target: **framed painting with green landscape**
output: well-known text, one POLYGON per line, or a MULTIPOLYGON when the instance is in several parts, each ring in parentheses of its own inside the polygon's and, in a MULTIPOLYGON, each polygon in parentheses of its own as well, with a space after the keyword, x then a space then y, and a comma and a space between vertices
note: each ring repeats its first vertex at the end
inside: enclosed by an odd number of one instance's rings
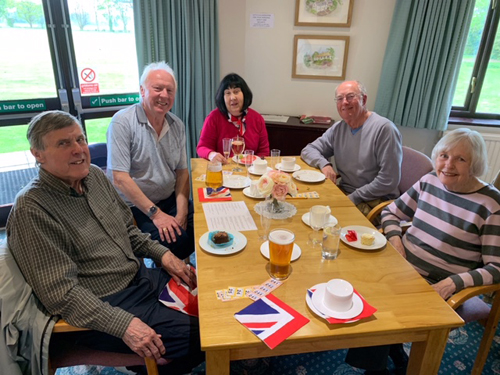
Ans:
POLYGON ((349 41, 349 36, 330 36, 308 35, 296 35, 294 38, 294 50, 292 70, 292 78, 317 79, 342 80, 345 78, 349 41))
POLYGON ((296 26, 308 26, 331 27, 350 27, 351 23, 353 4, 354 0, 296 0, 295 23, 296 26))

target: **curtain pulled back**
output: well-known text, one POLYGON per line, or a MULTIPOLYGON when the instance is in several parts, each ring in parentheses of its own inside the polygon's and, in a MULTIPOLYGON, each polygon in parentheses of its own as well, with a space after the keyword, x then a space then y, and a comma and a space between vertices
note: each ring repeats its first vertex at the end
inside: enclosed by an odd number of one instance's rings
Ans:
POLYGON ((417 1, 397 0, 395 8, 383 64, 381 77, 374 110, 379 114, 392 120, 395 124, 408 127, 442 130, 446 129, 454 92, 474 7, 474 0, 421 0, 417 1))
POLYGON ((182 119, 186 126, 187 148, 188 157, 196 157, 196 147, 201 129, 205 118, 214 107, 214 99, 216 90, 219 83, 219 60, 217 0, 134 0, 134 15, 137 51, 140 74, 147 64, 157 61, 166 61, 174 70, 178 86, 175 103, 171 111, 182 119))

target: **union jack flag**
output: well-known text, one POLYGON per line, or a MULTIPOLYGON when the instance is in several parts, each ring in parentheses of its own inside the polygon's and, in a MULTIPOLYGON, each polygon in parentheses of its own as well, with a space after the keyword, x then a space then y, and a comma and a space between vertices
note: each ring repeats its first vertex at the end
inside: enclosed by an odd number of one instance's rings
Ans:
POLYGON ((272 350, 283 341, 303 326, 309 322, 309 320, 273 295, 270 294, 265 297, 261 298, 239 312, 235 314, 235 318, 265 343, 272 350))
POLYGON ((198 316, 198 292, 197 288, 191 290, 184 282, 179 285, 172 279, 166 284, 158 300, 168 307, 192 316, 198 316))

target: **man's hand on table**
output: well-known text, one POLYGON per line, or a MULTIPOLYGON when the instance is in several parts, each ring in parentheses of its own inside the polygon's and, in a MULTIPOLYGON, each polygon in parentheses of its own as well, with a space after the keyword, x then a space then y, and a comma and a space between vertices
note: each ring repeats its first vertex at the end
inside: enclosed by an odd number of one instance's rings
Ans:
POLYGON ((157 334, 154 330, 147 325, 138 318, 134 317, 127 328, 123 337, 123 341, 137 354, 142 357, 152 357, 157 360, 161 358, 161 356, 165 354, 166 350, 161 339, 160 340, 161 335, 157 334))
POLYGON ((389 241, 398 252, 406 259, 406 255, 402 241, 401 237, 397 236, 393 236, 389 238, 389 241))
POLYGON ((449 298, 456 290, 456 286, 455 284, 450 277, 448 277, 438 282, 432 285, 432 286, 437 293, 445 300, 449 298))
POLYGON ((332 166, 328 164, 321 169, 322 173, 335 184, 337 179, 337 175, 332 166))
POLYGON ((169 251, 162 256, 161 263, 162 267, 169 273, 177 284, 179 284, 183 281, 192 289, 196 288, 197 282, 195 273, 191 269, 191 267, 178 258, 169 251))
POLYGON ((158 229, 161 240, 169 243, 177 241, 177 235, 182 235, 181 228, 181 224, 177 221, 175 217, 169 215, 159 210, 152 218, 153 222, 158 229))

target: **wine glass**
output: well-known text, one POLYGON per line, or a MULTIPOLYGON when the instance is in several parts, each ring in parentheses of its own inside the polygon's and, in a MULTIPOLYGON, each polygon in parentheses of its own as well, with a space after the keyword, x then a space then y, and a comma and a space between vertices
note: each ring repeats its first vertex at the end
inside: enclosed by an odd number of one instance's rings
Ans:
POLYGON ((222 188, 223 182, 222 165, 220 161, 216 161, 212 160, 213 161, 208 161, 206 173, 205 185, 208 187, 207 192, 209 196, 214 195, 218 193, 217 189, 222 188))
POLYGON ((230 138, 223 138, 222 142, 223 148, 223 152, 227 163, 229 160, 231 149, 231 145, 232 139, 230 138))
POLYGON ((238 164, 242 154, 245 148, 245 142, 244 138, 238 135, 231 140, 233 154, 236 156, 236 163, 237 163, 235 168, 233 168, 233 172, 242 172, 243 170, 244 169, 240 168, 238 164))

